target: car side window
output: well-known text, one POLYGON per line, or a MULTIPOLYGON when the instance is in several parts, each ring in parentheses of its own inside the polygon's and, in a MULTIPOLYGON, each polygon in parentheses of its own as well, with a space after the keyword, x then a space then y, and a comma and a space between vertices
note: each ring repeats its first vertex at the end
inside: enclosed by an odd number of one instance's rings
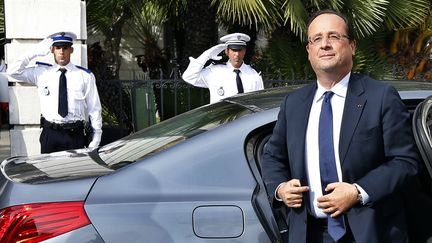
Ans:
POLYGON ((268 197, 261 175, 261 171, 262 155, 265 147, 271 135, 275 123, 273 122, 252 132, 248 137, 246 145, 246 153, 250 166, 251 170, 257 181, 257 187, 252 198, 252 203, 257 212, 268 235, 272 240, 272 242, 282 242, 287 233, 287 226, 285 222, 284 214, 280 211, 272 209, 268 197))
POLYGON ((272 133, 273 128, 275 124, 274 122, 273 122, 259 129, 259 131, 255 131, 251 133, 248 140, 246 149, 247 155, 249 161, 253 161, 255 162, 261 176, 261 166, 262 156, 265 146, 267 143, 272 133))
POLYGON ((259 144, 257 146, 257 160, 256 158, 258 168, 259 168, 261 174, 262 157, 263 153, 268 141, 271 136, 271 134, 267 134, 267 135, 263 137, 259 144))
MULTIPOLYGON (((262 156, 264 152, 266 146, 272 134, 273 126, 274 128, 275 122, 266 127, 261 133, 254 136, 252 140, 254 144, 254 159, 249 161, 254 162, 256 167, 259 172, 259 178, 262 182, 261 165, 262 167, 262 156)), ((282 238, 284 242, 287 241, 288 231, 288 226, 286 223, 285 215, 287 214, 286 208, 282 208, 276 209, 271 208, 272 219, 276 223, 277 229, 277 235, 282 238)), ((266 204, 270 207, 270 199, 265 199, 268 200, 266 204)), ((265 187, 263 181, 261 186, 265 187)))

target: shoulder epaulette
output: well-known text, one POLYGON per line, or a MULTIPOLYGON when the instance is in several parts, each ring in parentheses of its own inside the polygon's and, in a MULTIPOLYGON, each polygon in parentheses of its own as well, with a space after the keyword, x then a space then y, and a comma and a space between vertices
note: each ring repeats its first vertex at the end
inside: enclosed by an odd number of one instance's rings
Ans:
POLYGON ((54 66, 53 65, 48 63, 37 61, 36 60, 36 65, 50 66, 54 66))
POLYGON ((225 65, 226 63, 226 61, 220 60, 211 60, 211 64, 216 65, 225 65))
POLYGON ((261 71, 256 65, 250 64, 250 67, 255 70, 258 74, 261 74, 261 71))
POLYGON ((75 65, 76 67, 88 73, 92 73, 91 70, 88 69, 81 66, 75 65))
POLYGON ((227 56, 223 55, 221 59, 217 60, 210 59, 211 64, 215 65, 219 65, 220 64, 225 65, 229 60, 227 56))

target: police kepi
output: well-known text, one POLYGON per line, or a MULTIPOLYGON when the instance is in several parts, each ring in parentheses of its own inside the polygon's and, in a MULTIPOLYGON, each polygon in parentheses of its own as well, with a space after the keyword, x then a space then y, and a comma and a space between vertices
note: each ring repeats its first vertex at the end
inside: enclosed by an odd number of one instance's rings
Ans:
POLYGON ((74 39, 75 41, 77 37, 76 34, 75 34, 71 32, 59 32, 52 34, 49 36, 47 36, 53 40, 53 46, 58 46, 73 45, 74 39))
POLYGON ((247 44, 246 43, 250 41, 250 37, 248 35, 241 33, 233 33, 224 36, 220 38, 220 41, 227 44, 227 47, 234 50, 246 48, 247 44))

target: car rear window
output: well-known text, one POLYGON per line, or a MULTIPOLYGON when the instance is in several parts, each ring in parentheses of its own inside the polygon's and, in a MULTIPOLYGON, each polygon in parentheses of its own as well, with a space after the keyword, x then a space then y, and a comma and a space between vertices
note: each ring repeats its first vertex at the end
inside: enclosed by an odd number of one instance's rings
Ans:
POLYGON ((150 127, 142 130, 126 137, 104 146, 99 149, 99 156, 108 166, 114 169, 141 159, 145 157, 166 149, 171 147, 187 139, 202 133, 216 128, 222 125, 237 119, 253 112, 248 109, 239 105, 226 102, 220 102, 214 104, 208 105, 182 114, 150 127))

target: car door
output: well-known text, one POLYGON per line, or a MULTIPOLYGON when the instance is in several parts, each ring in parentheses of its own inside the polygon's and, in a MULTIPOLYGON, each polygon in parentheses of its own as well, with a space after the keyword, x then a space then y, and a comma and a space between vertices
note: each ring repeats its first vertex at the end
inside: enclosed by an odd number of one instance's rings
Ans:
POLYGON ((424 165, 430 177, 432 178, 432 139, 431 135, 432 123, 432 95, 418 105, 414 112, 413 119, 413 131, 416 143, 419 149, 419 151, 424 162, 424 165))
POLYGON ((265 146, 271 135, 274 125, 274 121, 258 129, 251 133, 246 144, 247 148, 246 148, 249 165, 257 183, 252 200, 253 207, 261 222, 268 236, 272 242, 287 242, 288 231, 288 227, 285 221, 285 208, 276 210, 271 208, 268 196, 261 174, 261 157, 265 146))
POLYGON ((409 234, 412 242, 432 242, 432 232, 430 229, 430 222, 432 218, 432 137, 431 128, 432 130, 432 96, 429 96, 417 106, 413 114, 413 133, 422 161, 423 170, 421 170, 417 179, 410 185, 406 191, 406 200, 409 234))

